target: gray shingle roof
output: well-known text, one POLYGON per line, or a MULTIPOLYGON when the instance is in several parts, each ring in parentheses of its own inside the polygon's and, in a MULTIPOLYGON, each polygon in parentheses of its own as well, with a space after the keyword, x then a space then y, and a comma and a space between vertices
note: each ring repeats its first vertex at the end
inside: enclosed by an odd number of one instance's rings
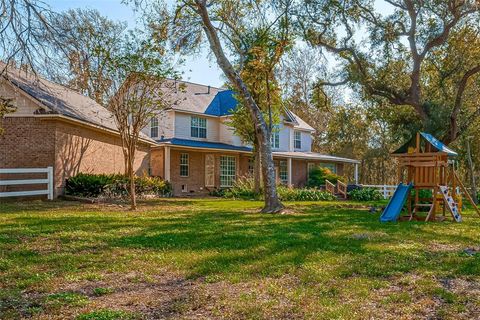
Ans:
MULTIPOLYGON (((234 91, 222 88, 218 88, 179 80, 170 80, 175 82, 178 89, 176 97, 177 102, 172 108, 175 110, 200 113, 217 116, 222 116, 231 114, 230 110, 234 110, 237 105, 234 91)), ((293 118, 292 124, 293 124, 295 128, 312 131, 315 130, 302 119, 292 112, 285 109, 287 118, 293 118)))
MULTIPOLYGON (((85 122, 111 130, 118 131, 112 113, 104 107, 93 100, 73 90, 39 77, 9 66, 7 71, 4 76, 13 84, 33 98, 49 109, 47 112, 61 115, 85 122)), ((147 136, 142 134, 141 138, 153 141, 147 136)), ((3 63, 0 67, 1 70, 4 65, 3 63)))

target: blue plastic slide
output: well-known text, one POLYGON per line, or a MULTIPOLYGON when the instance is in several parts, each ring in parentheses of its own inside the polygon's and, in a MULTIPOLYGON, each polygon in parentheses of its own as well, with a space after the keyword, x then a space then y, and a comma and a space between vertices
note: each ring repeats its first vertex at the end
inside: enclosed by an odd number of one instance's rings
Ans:
POLYGON ((401 212, 410 191, 413 185, 411 183, 407 185, 400 183, 394 193, 387 206, 383 212, 380 218, 380 222, 395 222, 398 218, 401 212))

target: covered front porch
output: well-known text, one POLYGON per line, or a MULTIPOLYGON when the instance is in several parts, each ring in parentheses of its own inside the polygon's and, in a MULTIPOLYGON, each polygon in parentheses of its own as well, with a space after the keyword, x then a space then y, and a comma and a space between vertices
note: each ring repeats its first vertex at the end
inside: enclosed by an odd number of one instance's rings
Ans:
MULTIPOLYGON (((174 195, 206 195, 214 190, 232 187, 238 178, 253 176, 254 165, 251 149, 247 147, 232 146, 226 144, 175 139, 165 142, 152 150, 150 160, 150 175, 158 176, 172 183, 174 195)), ((353 183, 358 183, 358 167, 359 161, 311 152, 273 152, 273 156, 277 179, 278 183, 294 187, 305 187, 308 182, 308 176, 311 169, 317 166, 327 167, 334 173, 343 176, 345 172, 345 165, 354 165, 354 172, 353 183)))
POLYGON ((349 165, 353 166, 353 179, 350 183, 358 184, 359 174, 358 168, 359 168, 360 161, 352 159, 339 157, 312 152, 273 152, 273 157, 277 174, 277 178, 279 182, 293 187, 303 187, 307 185, 309 171, 314 167, 320 166, 328 168, 334 173, 342 176, 346 173, 345 165, 349 165))

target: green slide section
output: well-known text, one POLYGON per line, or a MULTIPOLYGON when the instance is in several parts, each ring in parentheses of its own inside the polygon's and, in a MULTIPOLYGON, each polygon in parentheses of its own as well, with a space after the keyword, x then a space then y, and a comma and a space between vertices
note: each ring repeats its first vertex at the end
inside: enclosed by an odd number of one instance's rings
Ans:
POLYGON ((401 212, 410 191, 413 186, 411 183, 407 185, 400 183, 394 193, 387 206, 383 212, 380 218, 380 222, 396 222, 401 212))

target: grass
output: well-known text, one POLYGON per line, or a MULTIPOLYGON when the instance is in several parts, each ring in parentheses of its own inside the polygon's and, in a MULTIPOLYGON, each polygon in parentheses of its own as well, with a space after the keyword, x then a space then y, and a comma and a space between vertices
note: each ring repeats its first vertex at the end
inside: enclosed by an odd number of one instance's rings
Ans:
POLYGON ((463 223, 426 223, 420 222, 385 224, 378 223, 379 213, 370 214, 367 209, 356 209, 354 203, 290 203, 288 215, 262 215, 257 213, 262 203, 251 201, 167 199, 144 202, 138 212, 129 212, 123 207, 111 205, 88 205, 71 202, 9 202, 0 204, 0 319, 32 318, 37 319, 137 319, 178 318, 187 319, 210 318, 241 319, 363 319, 367 318, 394 319, 471 319, 480 317, 480 261, 479 244, 480 219, 471 211, 465 211, 463 223))

